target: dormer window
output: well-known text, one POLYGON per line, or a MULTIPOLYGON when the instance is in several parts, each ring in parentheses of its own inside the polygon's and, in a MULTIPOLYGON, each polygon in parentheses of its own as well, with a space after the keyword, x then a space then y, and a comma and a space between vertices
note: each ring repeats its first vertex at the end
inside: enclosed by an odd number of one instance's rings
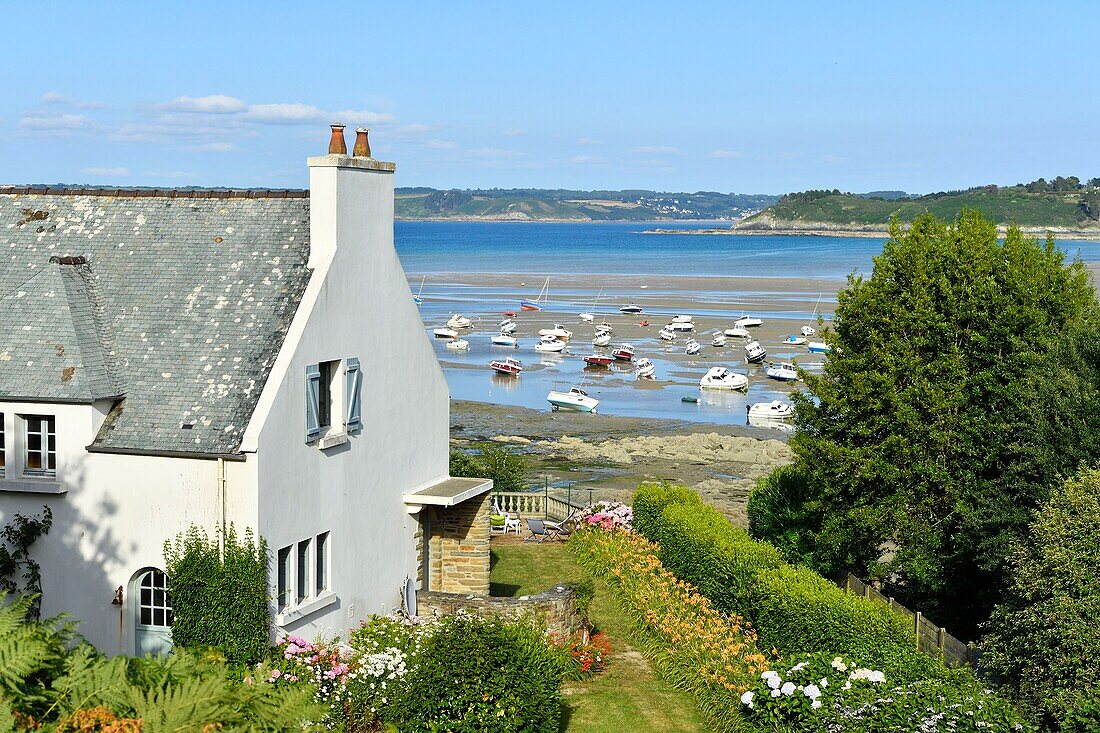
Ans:
POLYGON ((25 475, 51 477, 56 474, 56 444, 55 421, 54 416, 33 415, 23 415, 25 456, 24 471, 25 475))

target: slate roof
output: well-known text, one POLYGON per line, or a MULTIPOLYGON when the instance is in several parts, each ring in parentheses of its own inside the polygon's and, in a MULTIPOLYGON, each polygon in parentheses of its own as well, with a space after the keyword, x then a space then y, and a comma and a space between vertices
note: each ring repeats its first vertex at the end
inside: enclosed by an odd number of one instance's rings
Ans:
POLYGON ((121 395, 93 444, 93 448, 140 452, 235 453, 308 282, 309 201, 302 192, 252 192, 230 197, 217 192, 125 192, 131 195, 92 195, 68 189, 62 193, 6 193, 0 188, 0 399, 86 402, 121 395))

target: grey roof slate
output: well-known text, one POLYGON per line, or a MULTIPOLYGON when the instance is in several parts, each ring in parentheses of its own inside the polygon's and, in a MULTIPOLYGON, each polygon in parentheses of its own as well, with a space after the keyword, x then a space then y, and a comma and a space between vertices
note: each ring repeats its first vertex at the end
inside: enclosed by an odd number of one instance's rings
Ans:
POLYGON ((87 401, 122 394, 93 444, 97 448, 145 452, 235 453, 308 282, 309 199, 300 198, 207 198, 0 194, 0 398, 87 401), (58 264, 50 257, 85 256, 88 264, 58 264))

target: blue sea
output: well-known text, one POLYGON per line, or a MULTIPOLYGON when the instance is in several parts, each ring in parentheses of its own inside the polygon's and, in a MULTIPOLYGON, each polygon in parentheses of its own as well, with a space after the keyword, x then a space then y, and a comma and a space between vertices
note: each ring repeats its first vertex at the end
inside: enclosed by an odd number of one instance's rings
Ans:
MULTIPOLYGON (((793 386, 765 378, 762 367, 744 364, 742 342, 733 338, 726 348, 710 347, 710 337, 745 312, 766 321, 753 335, 769 350, 768 361, 793 360, 808 372, 820 371, 824 359, 781 341, 821 315, 827 322, 835 306, 837 290, 850 273, 869 274, 884 239, 777 235, 646 235, 649 228, 708 229, 723 224, 396 222, 395 243, 413 293, 422 293, 420 310, 428 335, 456 312, 474 319, 474 327, 461 333, 470 344, 469 351, 452 351, 439 339, 432 339, 453 398, 548 410, 547 391, 579 385, 600 401, 599 413, 745 425, 748 404, 787 398, 793 386), (595 351, 591 344, 593 327, 578 320, 583 310, 615 325, 614 343, 628 341, 657 367, 656 381, 637 380, 627 364, 616 364, 610 369, 585 368, 582 357, 595 351), (699 379, 711 366, 725 366, 750 376, 748 394, 700 392, 699 379), (657 329, 678 312, 695 316, 702 352, 688 358, 684 335, 670 343, 657 339, 657 329), (575 332, 566 352, 552 355, 533 352, 538 330, 558 322, 575 332), (517 311, 519 349, 493 346, 490 342, 504 311, 517 311), (521 359, 525 370, 517 377, 501 377, 488 368, 489 361, 508 355, 521 359), (535 298, 547 277, 551 278, 544 310, 535 313, 519 311, 520 298, 535 298), (644 316, 623 316, 617 309, 625 302, 636 302, 646 309, 644 316), (682 402, 682 397, 698 398, 700 402, 682 402)), ((1100 263, 1100 242, 1060 242, 1069 257, 1079 256, 1087 263, 1100 263)))

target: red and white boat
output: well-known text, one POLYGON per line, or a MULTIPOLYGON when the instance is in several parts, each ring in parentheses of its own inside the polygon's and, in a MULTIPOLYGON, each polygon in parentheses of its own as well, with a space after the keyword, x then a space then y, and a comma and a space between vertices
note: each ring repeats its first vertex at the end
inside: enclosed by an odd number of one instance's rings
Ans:
POLYGON ((512 357, 507 357, 500 360, 494 360, 490 363, 490 367, 495 371, 502 374, 513 375, 519 374, 522 370, 522 365, 520 361, 512 357))
POLYGON ((632 361, 634 357, 634 348, 630 343, 625 343, 618 346, 613 350, 612 355, 615 359, 625 361, 632 361))
POLYGON ((586 364, 594 366, 601 366, 606 367, 613 363, 615 359, 613 356, 598 354, 594 354, 583 357, 586 364))

